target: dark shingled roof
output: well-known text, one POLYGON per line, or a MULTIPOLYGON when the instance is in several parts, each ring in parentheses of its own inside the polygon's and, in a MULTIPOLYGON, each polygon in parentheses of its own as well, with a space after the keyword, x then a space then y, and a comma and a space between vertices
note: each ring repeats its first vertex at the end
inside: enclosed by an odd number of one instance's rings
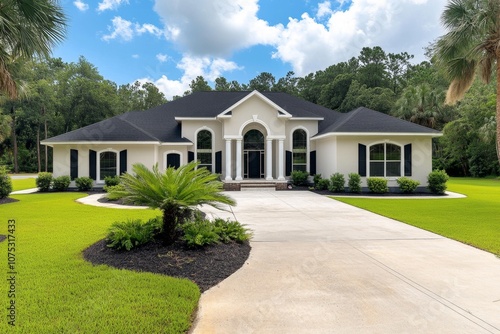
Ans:
MULTIPOLYGON (((117 141, 140 142, 149 141, 179 143, 191 142, 181 136, 181 125, 174 117, 200 118, 214 118, 250 94, 252 92, 224 92, 213 91, 209 92, 197 92, 146 111, 133 111, 57 136, 47 139, 46 142, 98 141, 117 141)), ((316 136, 328 133, 343 132, 377 132, 400 133, 418 133, 437 134, 437 131, 399 119, 365 108, 360 108, 345 114, 340 113, 290 95, 285 93, 273 92, 262 92, 264 96, 285 110, 295 118, 323 118, 319 123, 319 132, 316 136)))

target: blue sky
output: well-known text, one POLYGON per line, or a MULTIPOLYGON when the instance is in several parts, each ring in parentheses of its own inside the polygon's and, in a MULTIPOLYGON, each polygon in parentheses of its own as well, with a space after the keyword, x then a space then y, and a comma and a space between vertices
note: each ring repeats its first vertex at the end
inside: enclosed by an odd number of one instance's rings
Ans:
POLYGON ((278 79, 290 71, 302 76, 358 55, 363 46, 380 46, 387 52, 408 52, 415 55, 415 62, 425 61, 423 48, 444 33, 439 18, 447 0, 336 0, 146 0, 65 0, 60 2, 67 14, 69 27, 65 41, 54 49, 53 56, 60 57, 67 62, 76 62, 81 55, 96 66, 104 77, 119 84, 131 83, 137 80, 154 82, 169 99, 174 95, 180 95, 189 88, 189 84, 197 75, 203 75, 213 87, 213 80, 219 76, 245 83, 262 72, 270 72, 278 79))

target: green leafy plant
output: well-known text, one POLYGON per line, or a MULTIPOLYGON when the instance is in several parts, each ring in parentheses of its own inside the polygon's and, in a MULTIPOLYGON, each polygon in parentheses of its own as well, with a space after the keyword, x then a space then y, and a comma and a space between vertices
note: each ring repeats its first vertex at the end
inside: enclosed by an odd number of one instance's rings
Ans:
POLYGON ((420 184, 420 182, 415 180, 413 180, 407 177, 401 177, 396 180, 398 184, 401 191, 401 192, 406 193, 414 193, 417 188, 420 184))
POLYGON ((318 190, 328 190, 330 186, 330 181, 329 179, 325 179, 321 178, 315 185, 315 188, 318 190))
POLYGON ((291 172, 291 177, 292 183, 296 186, 303 186, 307 185, 309 173, 305 171, 301 171, 295 170, 291 172))
POLYGON ((4 166, 0 166, 0 199, 2 199, 8 196, 12 191, 12 181, 8 174, 7 170, 4 166))
POLYGON ((116 176, 106 176, 104 179, 105 184, 104 189, 106 192, 106 188, 109 187, 118 185, 120 182, 120 177, 115 175, 116 176))
POLYGON ((120 250, 124 249, 128 251, 132 249, 145 244, 153 240, 155 234, 159 232, 161 227, 161 217, 157 217, 151 219, 144 223, 140 219, 136 219, 119 222, 114 222, 109 229, 106 239, 108 247, 120 250))
POLYGON ((47 192, 51 189, 53 178, 52 173, 46 172, 41 172, 36 179, 36 184, 40 192, 47 192))
POLYGON ((93 180, 89 177, 80 177, 75 179, 75 183, 77 187, 78 191, 88 191, 92 189, 93 185, 93 180))
POLYGON ((353 193, 361 193, 361 176, 357 173, 352 173, 348 174, 348 187, 350 192, 353 193))
POLYGON ((66 191, 69 187, 71 181, 69 176, 60 176, 53 179, 53 189, 56 191, 66 191))
POLYGON ((165 171, 160 171, 157 164, 151 170, 142 164, 133 164, 132 173, 122 175, 121 180, 124 190, 110 191, 112 195, 123 196, 124 202, 146 205, 152 208, 159 208, 163 214, 163 223, 161 239, 167 244, 173 243, 178 238, 177 227, 181 225, 192 216, 192 210, 201 205, 209 205, 223 210, 222 204, 235 205, 235 201, 222 192, 223 184, 217 179, 218 175, 210 173, 206 168, 197 168, 198 162, 192 162, 177 168, 168 167, 165 171))
POLYGON ((445 171, 443 170, 434 170, 429 174, 427 178, 428 182, 428 188, 432 193, 441 195, 444 194, 446 189, 447 189, 447 185, 446 184, 449 179, 449 177, 445 171))
POLYGON ((188 246, 193 248, 198 247, 202 247, 219 243, 220 238, 218 233, 214 224, 208 220, 202 219, 198 219, 193 221, 182 224, 182 229, 184 233, 182 239, 186 242, 188 246))
POLYGON ((370 177, 368 178, 367 179, 367 184, 370 191, 370 192, 378 194, 383 194, 388 192, 387 180, 383 178, 375 177, 370 177))
POLYGON ((322 178, 321 174, 315 174, 313 177, 314 186, 316 187, 316 186, 322 178))
POLYGON ((124 197, 124 191, 125 189, 123 185, 119 184, 118 185, 105 187, 107 192, 106 197, 108 200, 115 201, 120 199, 124 197))
POLYGON ((344 192, 345 190, 345 179, 343 174, 339 173, 336 173, 331 175, 330 179, 330 183, 329 190, 332 192, 344 192))
POLYGON ((225 243, 227 243, 231 241, 235 241, 241 243, 250 239, 252 235, 252 233, 240 223, 236 221, 232 221, 228 219, 226 220, 220 218, 216 218, 213 223, 216 231, 219 237, 219 240, 225 243))

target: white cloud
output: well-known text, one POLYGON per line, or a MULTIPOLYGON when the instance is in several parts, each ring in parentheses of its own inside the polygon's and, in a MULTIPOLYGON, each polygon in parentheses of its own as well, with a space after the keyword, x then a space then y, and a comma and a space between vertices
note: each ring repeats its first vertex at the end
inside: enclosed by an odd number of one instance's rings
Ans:
POLYGON ((283 25, 271 26, 265 21, 257 18, 258 7, 258 0, 226 0, 210 1, 188 0, 172 0, 166 1, 156 0, 154 8, 164 22, 167 38, 179 46, 186 52, 200 56, 208 55, 217 56, 226 56, 235 51, 257 45, 271 45, 275 44, 283 25))
POLYGON ((137 59, 141 58, 140 57, 138 54, 134 54, 133 53, 132 58, 137 59))
POLYGON ((119 38, 125 41, 130 41, 136 36, 141 35, 145 33, 149 33, 159 37, 163 35, 163 31, 155 26, 151 24, 140 24, 129 21, 118 16, 112 19, 112 27, 108 27, 111 33, 102 37, 103 40, 107 41, 119 38))
POLYGON ((168 61, 169 58, 168 55, 162 54, 161 53, 156 55, 157 60, 161 61, 159 62, 164 62, 168 61))
MULTIPOLYGON (((239 69, 241 69, 236 63, 220 58, 200 57, 189 55, 184 55, 180 62, 176 65, 178 69, 182 70, 183 74, 181 78, 177 80, 170 79, 165 75, 161 75, 159 79, 145 78, 138 79, 141 83, 148 82, 154 83, 165 95, 169 100, 176 95, 182 96, 185 91, 189 90, 190 83, 198 76, 203 76, 207 81, 212 82, 224 73, 239 69)), ((156 57, 163 56, 167 56, 159 54, 156 57)))
POLYGON ((291 19, 281 34, 273 57, 291 64, 297 75, 301 76, 356 56, 363 47, 381 46, 386 52, 399 52, 406 51, 411 54, 420 55, 416 60, 423 61, 422 48, 443 33, 442 28, 439 24, 439 17, 447 0, 353 0, 348 9, 342 10, 334 10, 328 13, 329 5, 324 2, 318 5, 317 17, 326 18, 326 23, 318 22, 307 13, 303 14, 300 19, 291 19))
POLYGON ((72 3, 77 7, 77 9, 83 12, 89 9, 89 5, 80 0, 77 0, 72 3))
POLYGON ((318 4, 318 8, 317 12, 316 17, 321 19, 322 18, 330 15, 333 13, 331 8, 331 4, 330 1, 326 1, 322 3, 320 3, 318 4))
POLYGON ((127 3, 128 5, 128 0, 104 0, 98 4, 98 6, 97 10, 101 12, 105 11, 106 10, 114 10, 118 8, 122 3, 127 3))

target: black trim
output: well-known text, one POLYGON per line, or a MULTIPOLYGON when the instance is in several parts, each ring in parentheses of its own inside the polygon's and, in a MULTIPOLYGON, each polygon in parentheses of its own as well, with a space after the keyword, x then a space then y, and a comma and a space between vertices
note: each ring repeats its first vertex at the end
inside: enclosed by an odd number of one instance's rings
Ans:
POLYGON ((98 179, 97 178, 97 168, 96 164, 97 156, 97 152, 92 150, 89 150, 89 177, 94 180, 98 179))
POLYGON ((404 146, 404 175, 407 176, 412 176, 412 144, 408 144, 404 146))
POLYGON ((126 173, 127 171, 127 150, 124 150, 120 151, 120 165, 119 167, 120 175, 126 173))
POLYGON ((310 175, 315 175, 316 173, 316 151, 311 151, 310 154, 310 175))
POLYGON ((286 151, 286 169, 285 167, 286 173, 285 171, 286 176, 290 176, 292 171, 292 152, 290 151, 286 151))
POLYGON ((188 163, 189 163, 195 160, 195 155, 193 151, 188 151, 188 163))
POLYGON ((222 174, 222 151, 219 151, 215 153, 215 173, 220 174, 222 174))
POLYGON ((72 149, 70 149, 70 176, 71 180, 75 180, 73 179, 78 178, 78 150, 72 149))
POLYGON ((366 145, 360 144, 358 144, 358 174, 361 176, 365 177, 367 174, 367 170, 366 151, 366 145))

